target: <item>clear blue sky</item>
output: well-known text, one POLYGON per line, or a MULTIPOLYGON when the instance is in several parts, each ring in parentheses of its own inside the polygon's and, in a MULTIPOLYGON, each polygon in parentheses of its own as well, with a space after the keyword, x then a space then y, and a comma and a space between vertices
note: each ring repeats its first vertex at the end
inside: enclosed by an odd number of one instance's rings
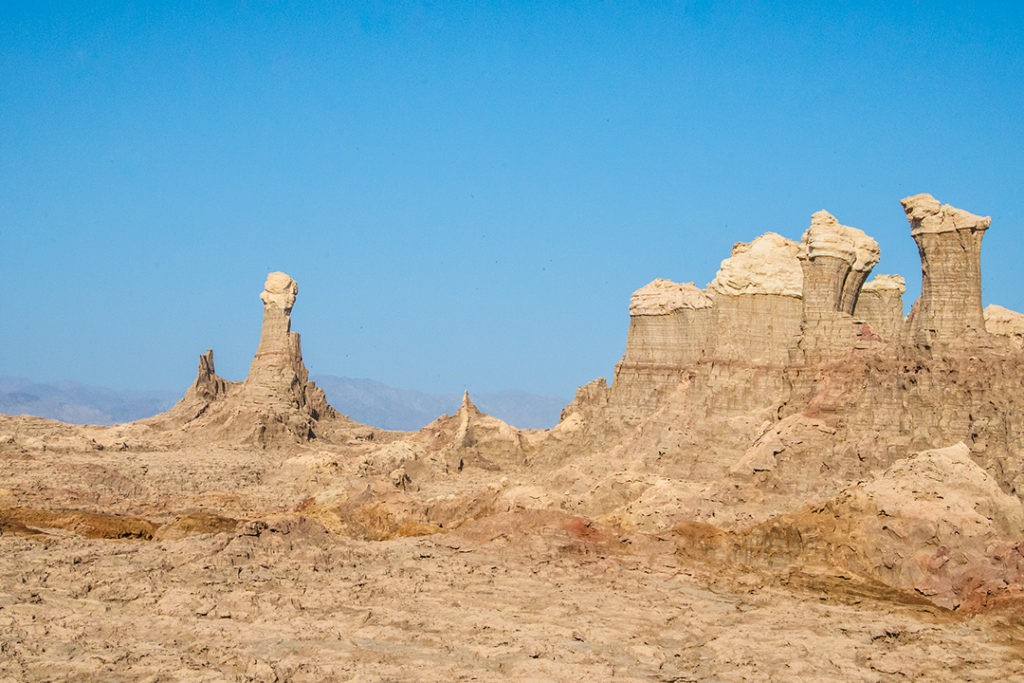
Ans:
POLYGON ((1021 279, 1024 152, 1024 12, 1020 3, 560 3, 127 3, 0 3, 0 270, 3 280, 0 374, 47 380, 64 378, 116 387, 185 389, 194 376, 197 354, 212 346, 221 375, 243 377, 259 336, 262 281, 269 270, 285 270, 300 282, 294 318, 311 372, 365 377, 428 391, 520 389, 569 397, 576 386, 610 371, 624 349, 630 292, 658 276, 706 285, 733 244, 770 230, 798 239, 814 211, 824 208, 879 239, 884 255, 876 271, 904 273, 916 297, 921 267, 898 199, 919 191, 994 219, 984 248, 984 299, 1024 311, 1021 279))

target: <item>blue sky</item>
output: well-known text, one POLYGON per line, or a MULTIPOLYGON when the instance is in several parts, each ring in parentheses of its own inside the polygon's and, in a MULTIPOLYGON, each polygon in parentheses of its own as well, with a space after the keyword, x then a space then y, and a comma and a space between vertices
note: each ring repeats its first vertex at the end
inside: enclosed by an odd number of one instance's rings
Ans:
POLYGON ((301 284, 293 319, 311 372, 365 377, 427 391, 519 389, 568 397, 577 385, 609 373, 624 349, 629 293, 658 276, 706 285, 733 244, 772 229, 796 240, 822 207, 877 238, 884 254, 876 272, 899 272, 909 279, 908 305, 919 289, 921 265, 898 199, 920 191, 993 219, 983 253, 984 301, 1024 310, 1018 277, 1024 205, 1020 190, 1024 152, 1024 10, 1016 3, 249 3, 82 3, 0 2, 0 269, 6 282, 0 337, 0 375, 75 380, 123 388, 185 388, 194 376, 197 354, 212 346, 221 375, 243 377, 259 337, 261 283, 269 270, 285 270, 301 284))

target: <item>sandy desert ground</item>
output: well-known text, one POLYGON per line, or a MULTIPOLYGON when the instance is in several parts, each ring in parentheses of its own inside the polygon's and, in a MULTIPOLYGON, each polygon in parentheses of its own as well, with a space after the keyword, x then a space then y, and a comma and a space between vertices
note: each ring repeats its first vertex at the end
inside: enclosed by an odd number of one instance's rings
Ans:
POLYGON ((1024 621, 1016 608, 965 616, 871 581, 788 566, 753 569, 701 560, 686 552, 686 533, 638 533, 565 512, 480 504, 495 486, 471 471, 457 488, 478 493, 460 498, 451 484, 448 517, 461 520, 456 528, 426 535, 411 523, 388 530, 387 514, 399 522, 400 508, 350 510, 362 532, 338 533, 325 511, 303 513, 316 493, 356 478, 365 447, 303 447, 267 453, 218 447, 155 451, 81 449, 102 434, 46 422, 4 418, 1 479, 0 668, 4 680, 843 680, 1007 680, 1024 675, 1024 621), (20 445, 52 430, 65 433, 62 446, 30 449, 20 445))

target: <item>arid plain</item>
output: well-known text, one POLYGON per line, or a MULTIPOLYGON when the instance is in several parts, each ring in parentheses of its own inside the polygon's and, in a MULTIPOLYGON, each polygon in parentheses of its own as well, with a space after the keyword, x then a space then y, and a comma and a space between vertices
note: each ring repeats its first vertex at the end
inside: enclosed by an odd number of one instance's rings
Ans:
POLYGON ((922 295, 904 317, 902 277, 870 274, 881 253, 874 239, 821 210, 798 242, 770 233, 736 245, 707 288, 659 279, 633 293, 625 352, 610 384, 601 378, 581 387, 552 430, 522 430, 480 412, 467 394, 460 409, 413 432, 390 432, 352 421, 310 381, 290 318, 299 286, 285 273, 270 273, 262 291, 263 321, 259 346, 244 382, 229 382, 217 375, 212 351, 201 355, 196 380, 173 409, 153 418, 112 427, 80 426, 25 416, 0 416, 0 680, 864 680, 1011 680, 1024 674, 1024 315, 981 302, 981 242, 991 220, 918 194, 901 200, 922 259, 922 295))

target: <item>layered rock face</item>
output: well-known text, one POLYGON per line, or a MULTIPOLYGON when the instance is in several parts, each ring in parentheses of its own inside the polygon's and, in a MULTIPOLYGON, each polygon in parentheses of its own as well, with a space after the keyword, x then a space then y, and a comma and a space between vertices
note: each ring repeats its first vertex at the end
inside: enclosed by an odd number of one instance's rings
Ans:
POLYGON ((1019 313, 994 304, 983 309, 986 330, 991 337, 1002 341, 1006 345, 1013 349, 1024 349, 1024 314, 1019 313))
POLYGON ((932 602, 951 609, 978 609, 1005 600, 1019 601, 1024 589, 1024 547, 1018 542, 1024 525, 1024 505, 1019 497, 1004 492, 993 477, 973 461, 967 446, 962 444, 918 453, 903 458, 868 480, 855 483, 824 502, 810 508, 782 515, 722 540, 722 545, 716 549, 721 559, 732 559, 738 554, 751 566, 794 561, 802 567, 833 566, 928 598, 932 602))
POLYGON ((832 358, 843 353, 851 346, 856 334, 853 315, 862 288, 871 270, 878 261, 880 253, 877 243, 861 230, 840 224, 837 219, 825 210, 813 214, 811 225, 804 234, 800 259, 804 276, 803 299, 803 316, 798 351, 804 355, 803 361, 813 363, 832 358))
MULTIPOLYGON (((898 340, 902 334, 904 321, 902 297, 906 290, 905 278, 898 275, 877 275, 862 286, 853 311, 854 320, 865 322, 868 326, 871 334, 877 335, 886 340, 898 340)), ((861 329, 859 333, 864 334, 868 331, 861 329)))
POLYGON ((291 330, 291 313, 298 291, 297 283, 284 272, 269 273, 261 297, 264 311, 260 340, 247 377, 241 382, 228 382, 215 373, 212 349, 201 355, 196 380, 179 403, 166 413, 146 422, 164 427, 189 431, 200 429, 210 437, 217 437, 268 446, 282 439, 287 442, 314 439, 334 422, 349 423, 329 405, 322 391, 308 377, 308 372, 303 362, 299 335, 291 330))
POLYGON ((784 365, 788 358, 788 348, 800 330, 800 296, 802 276, 798 260, 799 245, 777 234, 767 233, 748 243, 735 244, 731 257, 723 261, 715 280, 703 291, 691 283, 681 284, 659 279, 635 292, 630 305, 631 319, 625 354, 617 366, 613 391, 613 405, 656 407, 674 393, 694 364, 717 363, 721 371, 742 373, 747 365, 784 365))
POLYGON ((711 330, 714 320, 713 302, 711 297, 692 283, 676 283, 659 278, 635 292, 630 303, 630 323, 628 351, 623 363, 655 367, 661 365, 675 367, 698 361, 704 357, 711 342, 711 330))
POLYGON ((479 410, 466 391, 459 409, 455 414, 442 416, 422 429, 420 433, 430 438, 429 449, 440 454, 447 469, 460 471, 465 467, 474 467, 494 471, 510 464, 523 464, 527 448, 521 433, 506 423, 479 410))
POLYGON ((803 287, 803 277, 798 260, 800 245, 774 233, 767 233, 748 243, 736 243, 729 258, 723 261, 715 278, 707 287, 713 294, 716 311, 714 330, 715 348, 711 358, 744 363, 782 365, 788 362, 788 348, 799 331, 801 294, 803 287))
POLYGON ((991 222, 991 217, 982 217, 941 203, 929 194, 918 194, 900 200, 912 227, 911 234, 918 246, 922 264, 922 286, 921 297, 912 314, 908 331, 911 343, 922 348, 930 348, 935 345, 964 344, 979 344, 985 342, 986 332, 982 309, 980 256, 982 239, 991 222))
POLYGON ((830 491, 912 452, 963 441, 988 472, 1008 490, 1024 490, 1024 395, 1024 365, 1019 354, 1024 336, 1023 316, 997 307, 981 314, 979 240, 991 221, 938 202, 926 194, 903 199, 913 238, 919 243, 925 282, 910 319, 903 319, 904 279, 892 274, 868 279, 881 254, 876 242, 860 230, 843 225, 827 211, 814 214, 800 244, 771 233, 735 248, 707 289, 658 280, 634 293, 626 350, 611 386, 591 384, 566 411, 566 417, 589 426, 578 431, 593 435, 590 446, 630 433, 633 443, 673 457, 689 475, 712 481, 721 477, 748 476, 780 497, 830 491))

